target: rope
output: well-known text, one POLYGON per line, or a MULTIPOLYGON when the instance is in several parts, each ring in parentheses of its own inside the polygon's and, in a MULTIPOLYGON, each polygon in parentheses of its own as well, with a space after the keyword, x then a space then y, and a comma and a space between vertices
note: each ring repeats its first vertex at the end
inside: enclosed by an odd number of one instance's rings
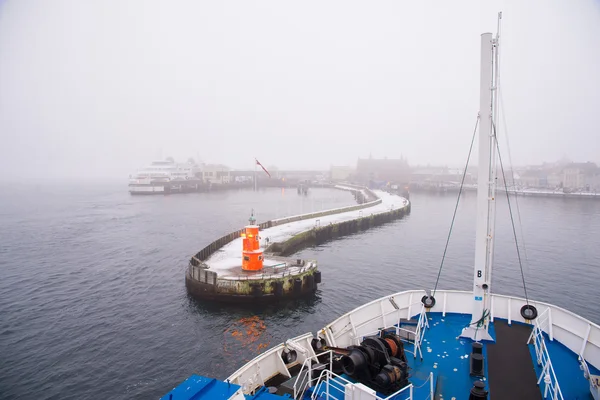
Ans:
POLYGON ((512 228, 515 241, 517 255, 519 263, 523 286, 527 305, 529 305, 529 303, 527 291, 524 274, 522 262, 519 248, 516 230, 513 216, 508 187, 504 170, 503 165, 502 159, 498 142, 496 134, 496 126, 492 120, 492 125, 494 132, 494 136, 499 160, 502 173, 508 205, 512 228))
MULTIPOLYGON (((506 142, 508 154, 508 158, 509 164, 511 171, 511 183, 514 189, 515 185, 514 171, 511 153, 506 120, 504 109, 502 92, 498 85, 498 95, 500 104, 500 108, 503 112, 499 113, 502 117, 503 127, 503 131, 506 142)), ((525 265, 525 269, 529 271, 529 262, 526 248, 525 237, 523 230, 523 226, 521 216, 519 203, 518 199, 518 195, 515 190, 514 198, 516 207, 519 226, 521 236, 521 240, 524 258, 525 265)))
MULTIPOLYGON (((414 384, 413 383, 413 388, 415 389, 419 389, 425 386, 425 384, 426 384, 430 381, 431 377, 430 374, 427 379, 419 386, 417 386, 414 384)), ((414 375, 413 376, 414 378, 414 375)))
POLYGON ((453 227, 459 204, 461 195, 463 188, 466 175, 475 138, 480 117, 478 114, 474 130, 467 159, 463 174, 455 208, 448 234, 441 262, 433 292, 432 296, 435 296, 442 270, 448 247, 450 238, 452 233, 453 227))
POLYGON ((468 326, 476 325, 477 328, 479 328, 483 326, 486 319, 490 316, 490 312, 488 309, 484 309, 482 315, 480 319, 476 321, 469 324, 468 326))

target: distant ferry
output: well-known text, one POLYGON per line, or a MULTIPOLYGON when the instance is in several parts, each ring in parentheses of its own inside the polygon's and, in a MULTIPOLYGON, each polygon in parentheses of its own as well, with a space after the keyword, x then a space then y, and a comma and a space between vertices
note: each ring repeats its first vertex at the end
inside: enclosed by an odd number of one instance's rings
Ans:
POLYGON ((163 194, 173 192, 195 191, 200 190, 203 186, 203 182, 200 167, 194 163, 190 162, 182 163, 177 163, 170 158, 163 161, 154 161, 148 166, 140 170, 134 175, 130 177, 129 184, 129 192, 132 194, 163 194))

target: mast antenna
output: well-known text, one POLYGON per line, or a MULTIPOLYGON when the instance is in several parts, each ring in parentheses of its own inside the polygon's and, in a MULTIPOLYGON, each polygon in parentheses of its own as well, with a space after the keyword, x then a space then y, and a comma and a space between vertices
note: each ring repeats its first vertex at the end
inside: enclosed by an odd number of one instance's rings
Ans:
POLYGON ((497 31, 496 40, 498 40, 500 36, 501 21, 502 17, 502 13, 501 10, 498 14, 497 25, 497 31))

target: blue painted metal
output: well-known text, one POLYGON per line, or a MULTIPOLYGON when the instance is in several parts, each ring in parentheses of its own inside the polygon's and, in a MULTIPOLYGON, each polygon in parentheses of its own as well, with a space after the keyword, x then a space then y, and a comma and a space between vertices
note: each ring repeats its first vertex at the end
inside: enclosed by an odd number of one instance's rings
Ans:
MULTIPOLYGON (((178 386, 161 398, 161 400, 197 400, 228 399, 236 393, 240 389, 240 385, 232 384, 214 379, 196 375, 192 375, 178 386)), ((275 400, 290 399, 290 395, 278 395, 269 393, 267 389, 263 387, 253 395, 245 395, 245 400, 275 400)))
POLYGON ((196 375, 192 375, 182 383, 176 387, 171 391, 161 398, 161 400, 174 400, 219 399, 228 399, 241 387, 238 385, 232 384, 214 379, 196 375))

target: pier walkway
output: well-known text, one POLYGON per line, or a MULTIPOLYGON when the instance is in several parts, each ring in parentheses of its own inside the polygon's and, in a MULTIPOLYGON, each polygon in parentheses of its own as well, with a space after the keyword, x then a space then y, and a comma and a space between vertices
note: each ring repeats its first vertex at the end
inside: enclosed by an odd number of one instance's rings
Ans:
MULTIPOLYGON (((270 243, 283 242, 301 233, 309 231, 316 227, 348 221, 379 214, 403 208, 409 206, 409 201, 403 197, 382 191, 373 190, 372 192, 382 201, 377 204, 361 209, 289 222, 284 222, 295 217, 288 217, 272 221, 280 224, 261 230, 261 247, 266 248, 270 243)), ((211 271, 216 272, 221 276, 226 275, 233 269, 239 269, 242 262, 241 258, 242 238, 240 237, 223 246, 204 261, 211 271)), ((277 266, 278 260, 267 256, 264 263, 265 267, 277 266)), ((337 185, 337 189, 348 190, 357 190, 352 188, 337 185)))

